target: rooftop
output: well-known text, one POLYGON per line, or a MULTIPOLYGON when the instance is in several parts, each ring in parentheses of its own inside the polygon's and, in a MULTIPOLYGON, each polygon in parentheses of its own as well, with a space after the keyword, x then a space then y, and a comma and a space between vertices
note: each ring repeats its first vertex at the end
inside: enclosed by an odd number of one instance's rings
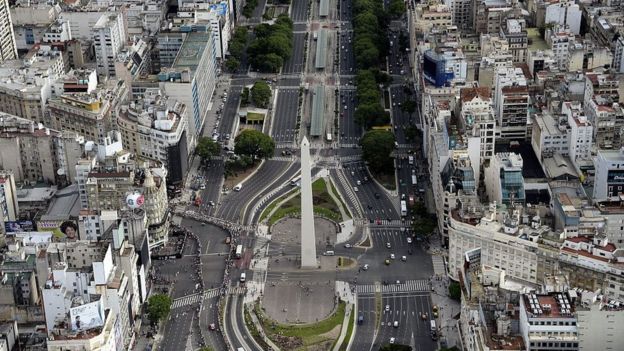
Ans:
POLYGON ((311 122, 310 131, 310 135, 317 137, 322 135, 324 131, 324 112, 325 108, 324 97, 325 89, 323 85, 319 85, 314 88, 313 95, 313 100, 311 122))
POLYGON ((567 293, 551 293, 546 295, 526 294, 522 296, 522 297, 526 311, 530 318, 574 318, 573 314, 575 310, 574 306, 570 304, 569 298, 567 293))
POLYGON ((211 41, 212 35, 210 32, 192 32, 187 34, 186 38, 178 52, 178 53, 172 67, 177 69, 186 68, 190 68, 193 73, 194 73, 208 44, 213 42, 211 41))

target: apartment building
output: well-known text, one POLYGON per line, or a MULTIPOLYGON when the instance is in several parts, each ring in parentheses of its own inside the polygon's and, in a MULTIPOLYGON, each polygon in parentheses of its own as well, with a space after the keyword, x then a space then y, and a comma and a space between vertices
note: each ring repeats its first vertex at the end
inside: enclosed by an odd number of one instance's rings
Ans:
POLYGON ((187 139, 189 135, 187 110, 185 105, 162 94, 160 90, 156 89, 147 89, 142 97, 129 105, 123 106, 117 120, 123 143, 128 150, 140 157, 158 161, 165 165, 168 171, 168 183, 175 184, 182 181, 188 169, 188 161, 191 150, 187 139))
POLYGON ((0 1, 0 63, 7 60, 18 59, 17 52, 16 40, 8 0, 0 1))
POLYGON ((497 126, 500 132, 500 138, 506 140, 522 140, 526 138, 528 121, 528 109, 530 100, 526 78, 523 72, 520 68, 503 68, 498 70, 495 80, 494 101, 494 107, 497 118, 497 126))
POLYGON ((520 299, 519 321, 521 334, 527 351, 546 350, 553 350, 570 351, 579 350, 578 321, 576 317, 574 305, 570 301, 570 297, 566 292, 562 293, 553 292, 548 294, 524 294, 520 299))
POLYGON ((109 14, 101 15, 91 30, 92 34, 92 39, 94 43, 97 66, 97 72, 99 76, 106 78, 116 76, 115 67, 115 62, 117 57, 127 40, 127 35, 123 17, 121 13, 109 14))

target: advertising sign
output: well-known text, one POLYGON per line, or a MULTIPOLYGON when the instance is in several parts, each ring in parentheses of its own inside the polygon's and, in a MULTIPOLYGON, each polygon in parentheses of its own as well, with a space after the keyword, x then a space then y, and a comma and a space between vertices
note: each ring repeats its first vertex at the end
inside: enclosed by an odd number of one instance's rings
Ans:
POLYGON ((76 307, 70 309, 70 318, 72 330, 77 331, 82 330, 86 330, 105 325, 104 324, 104 312, 101 300, 76 307))
POLYGON ((5 233, 25 232, 29 232, 34 231, 34 224, 32 221, 28 220, 25 220, 21 221, 9 221, 5 222, 5 233))
POLYGON ((37 221, 37 231, 53 232, 54 236, 56 240, 74 240, 78 239, 78 227, 77 223, 72 220, 46 220, 42 221, 37 221))

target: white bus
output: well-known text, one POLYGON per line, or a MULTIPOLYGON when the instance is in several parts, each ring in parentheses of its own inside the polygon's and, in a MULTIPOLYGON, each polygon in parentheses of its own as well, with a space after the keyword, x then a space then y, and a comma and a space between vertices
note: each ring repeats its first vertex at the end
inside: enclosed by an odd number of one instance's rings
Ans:
POLYGON ((292 186, 298 186, 300 185, 301 175, 296 176, 295 178, 291 179, 290 184, 292 186))
POLYGON ((401 216, 403 217, 407 216, 407 207, 406 202, 407 201, 403 200, 401 202, 401 216))
POLYGON ((416 175, 412 175, 412 185, 415 186, 417 185, 417 177, 416 175))
POLYGON ((241 245, 237 245, 236 250, 236 254, 235 252, 236 258, 241 258, 242 256, 243 250, 243 246, 241 245))

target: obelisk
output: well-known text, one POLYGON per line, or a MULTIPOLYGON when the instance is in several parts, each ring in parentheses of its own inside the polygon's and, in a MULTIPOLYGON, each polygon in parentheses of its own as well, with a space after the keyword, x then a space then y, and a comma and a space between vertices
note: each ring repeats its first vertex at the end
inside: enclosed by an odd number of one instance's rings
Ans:
POLYGON ((316 256, 314 219, 313 206, 312 181, 311 176, 311 168, 310 145, 305 135, 301 144, 301 268, 317 268, 317 261, 316 256))

